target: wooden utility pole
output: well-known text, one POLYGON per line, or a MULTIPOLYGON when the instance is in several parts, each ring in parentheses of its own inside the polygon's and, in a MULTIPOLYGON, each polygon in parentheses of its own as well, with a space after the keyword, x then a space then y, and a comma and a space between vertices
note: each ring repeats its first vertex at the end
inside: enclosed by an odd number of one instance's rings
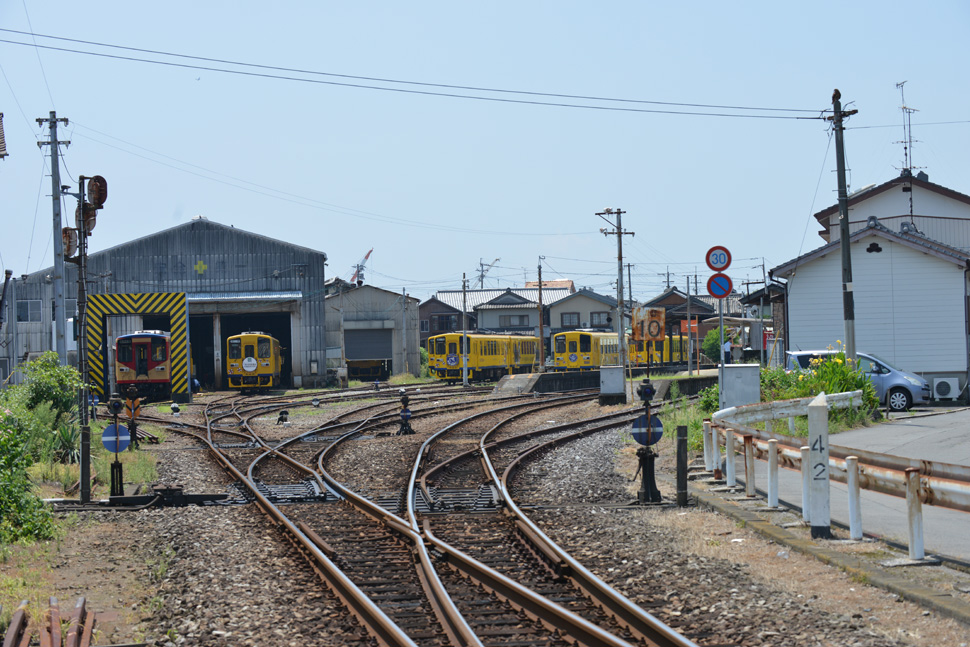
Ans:
POLYGON ((857 110, 843 111, 840 100, 841 96, 839 90, 835 89, 832 97, 833 105, 833 123, 836 146, 839 218, 840 222, 839 237, 841 250, 843 307, 845 330, 845 341, 844 348, 846 358, 855 363, 856 359, 854 300, 851 263, 849 218, 843 140, 843 118, 857 113, 857 110))

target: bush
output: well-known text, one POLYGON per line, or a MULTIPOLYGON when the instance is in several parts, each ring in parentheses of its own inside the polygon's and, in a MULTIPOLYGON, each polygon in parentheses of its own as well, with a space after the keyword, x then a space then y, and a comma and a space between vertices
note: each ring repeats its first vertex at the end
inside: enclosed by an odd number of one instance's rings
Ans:
MULTIPOLYGON (((712 328, 705 336, 701 345, 701 352, 716 363, 720 363, 721 354, 720 352, 721 342, 720 338, 721 334, 717 328, 712 328)), ((727 328, 728 327, 724 327, 724 341, 731 341, 731 335, 727 328)))
POLYGON ((31 493, 31 484, 27 475, 27 468, 30 464, 30 458, 27 450, 26 435, 21 426, 8 410, 4 410, 0 426, 0 544, 10 543, 23 539, 48 539, 54 536, 54 522, 51 514, 40 499, 31 493))

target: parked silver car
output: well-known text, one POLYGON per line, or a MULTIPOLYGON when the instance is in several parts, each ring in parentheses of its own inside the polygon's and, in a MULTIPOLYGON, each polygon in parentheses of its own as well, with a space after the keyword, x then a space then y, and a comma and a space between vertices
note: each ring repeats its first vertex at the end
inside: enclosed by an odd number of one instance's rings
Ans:
MULTIPOLYGON (((892 411, 905 411, 915 404, 925 404, 931 400, 930 384, 920 376, 896 368, 883 359, 869 353, 857 352, 858 366, 862 372, 867 373, 876 391, 880 404, 886 404, 892 411)), ((837 354, 835 350, 823 350, 821 351, 788 351, 787 355, 786 368, 790 370, 809 370, 811 360, 837 354)))

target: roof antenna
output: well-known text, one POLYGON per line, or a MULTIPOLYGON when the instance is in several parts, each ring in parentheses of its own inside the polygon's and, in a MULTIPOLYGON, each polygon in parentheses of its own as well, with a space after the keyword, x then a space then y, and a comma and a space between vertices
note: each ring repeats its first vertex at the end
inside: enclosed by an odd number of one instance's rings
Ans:
MULTIPOLYGON (((901 177, 911 178, 913 169, 917 167, 912 166, 912 150, 914 142, 911 129, 911 114, 917 110, 906 106, 904 91, 904 86, 907 81, 896 83, 896 87, 900 90, 902 103, 901 108, 903 115, 903 125, 904 139, 893 143, 902 143, 904 150, 904 165, 901 171, 901 177)), ((911 222, 913 222, 913 207, 912 184, 911 179, 907 186, 903 187, 903 191, 909 193, 909 205, 911 222)))

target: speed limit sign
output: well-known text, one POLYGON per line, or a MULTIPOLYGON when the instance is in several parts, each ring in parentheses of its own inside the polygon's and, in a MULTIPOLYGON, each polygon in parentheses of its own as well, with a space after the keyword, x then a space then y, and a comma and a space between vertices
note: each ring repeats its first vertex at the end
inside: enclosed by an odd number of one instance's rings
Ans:
POLYGON ((730 266, 732 258, 730 253, 726 247, 722 246, 714 246, 707 251, 706 258, 706 262, 709 268, 716 272, 720 272, 726 269, 730 266))

